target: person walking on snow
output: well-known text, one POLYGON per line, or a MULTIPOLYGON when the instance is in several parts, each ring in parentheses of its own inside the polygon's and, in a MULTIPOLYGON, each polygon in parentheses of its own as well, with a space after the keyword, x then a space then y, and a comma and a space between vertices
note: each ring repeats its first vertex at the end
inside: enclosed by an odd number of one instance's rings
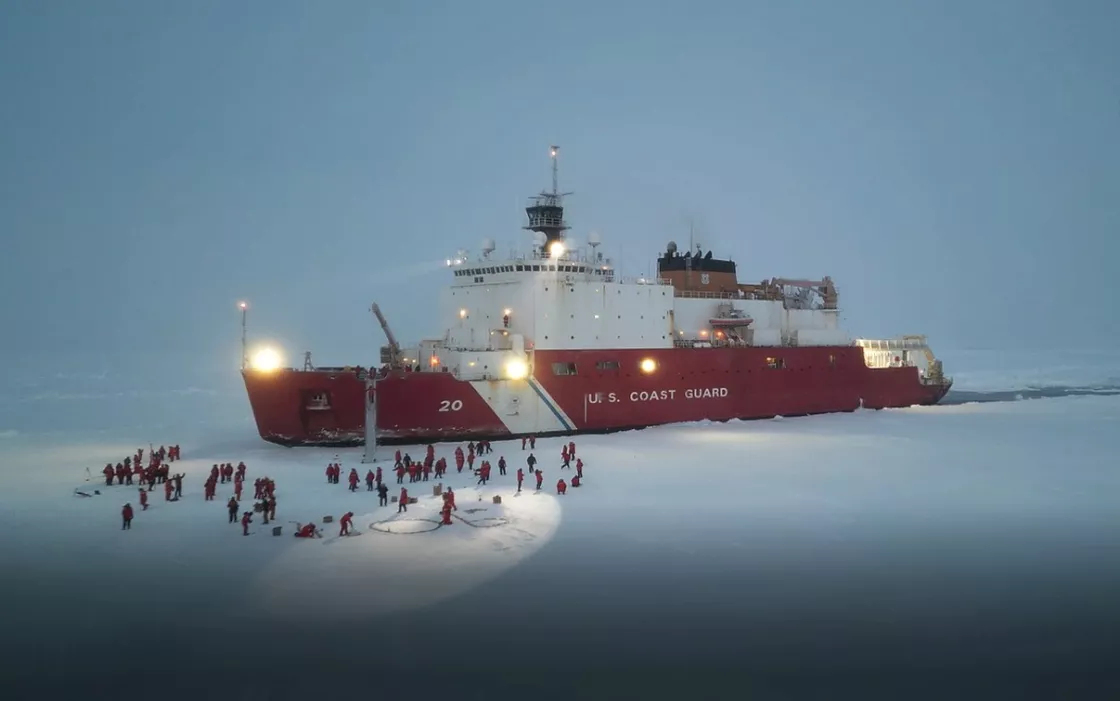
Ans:
POLYGON ((252 520, 252 511, 245 511, 241 519, 241 524, 243 528, 243 535, 245 536, 249 535, 249 526, 252 520))
POLYGON ((531 473, 535 472, 535 464, 538 462, 534 455, 531 452, 526 460, 529 471, 531 473))
POLYGON ((353 512, 346 512, 340 520, 340 536, 346 536, 350 535, 350 527, 352 523, 353 512))
POLYGON ((388 500, 388 487, 384 483, 378 482, 377 489, 379 497, 379 506, 387 506, 388 500))
POLYGON ((504 456, 500 456, 498 463, 499 471, 499 475, 504 476, 506 475, 506 468, 507 464, 504 458, 504 456))
POLYGON ((524 472, 522 468, 518 468, 517 473, 517 493, 521 492, 524 476, 524 472))
POLYGON ((122 530, 130 530, 133 517, 133 510, 130 504, 126 503, 123 507, 121 512, 122 518, 122 530))
POLYGON ((402 487, 399 499, 398 513, 407 512, 407 506, 409 498, 407 488, 402 487))
POLYGON ((536 490, 538 491, 542 488, 543 478, 543 471, 538 470, 535 472, 536 480, 536 490))
POLYGON ((139 488, 139 499, 142 511, 146 511, 148 508, 148 503, 147 492, 143 488, 139 488))
POLYGON ((239 509, 239 502, 235 497, 231 497, 227 504, 229 520, 228 522, 232 524, 237 522, 237 516, 239 509))

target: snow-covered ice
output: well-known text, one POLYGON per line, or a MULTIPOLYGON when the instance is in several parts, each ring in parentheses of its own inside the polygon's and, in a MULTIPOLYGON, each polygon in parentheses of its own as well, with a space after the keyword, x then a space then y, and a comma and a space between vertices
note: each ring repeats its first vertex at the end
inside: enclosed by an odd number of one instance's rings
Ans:
MULTIPOLYGON (((423 617, 458 615, 478 630, 533 631, 537 650, 552 640, 610 641, 612 660, 671 658, 681 650, 664 632, 691 629, 690 650, 714 645, 719 631, 750 629, 751 661, 781 667, 791 649, 828 656, 829 631, 848 631, 844 653, 878 665, 915 639, 948 654, 964 646, 996 665, 1004 657, 1039 661, 1055 654, 1055 620, 1092 627, 1120 622, 1114 591, 1120 586, 1120 510, 1115 507, 1120 481, 1115 455, 1120 397, 1104 395, 953 405, 765 421, 676 426, 575 439, 585 467, 585 486, 556 496, 561 439, 540 439, 535 452, 545 472, 543 493, 513 496, 515 469, 525 463, 519 441, 494 443, 492 484, 476 489, 472 478, 451 471, 443 483, 456 489, 461 517, 508 518, 508 525, 478 529, 462 523, 427 533, 393 535, 370 531, 371 522, 396 517, 396 506, 377 507, 377 494, 326 483, 323 467, 335 457, 364 475, 360 449, 284 449, 259 442, 243 414, 220 392, 177 395, 238 418, 219 428, 208 413, 176 432, 144 404, 150 428, 59 436, 13 428, 0 442, 0 528, 10 536, 2 542, 9 631, 22 624, 21 647, 41 635, 57 656, 81 657, 112 626, 171 625, 158 614, 170 597, 189 617, 177 617, 172 627, 252 624, 321 625, 333 630, 393 621, 396 642, 378 655, 403 655, 404 636, 421 634, 423 617), (131 531, 119 530, 119 506, 136 502, 136 488, 98 486, 97 469, 151 443, 182 443, 185 500, 167 505, 158 486, 148 512, 138 512, 131 531), (245 460, 251 479, 265 474, 277 481, 281 537, 273 537, 256 516, 251 538, 227 522, 224 504, 232 489, 223 485, 213 503, 202 499, 201 483, 212 462, 245 460), (7 604, 49 596, 54 612, 69 622, 65 641, 35 629, 36 608, 7 604), (322 541, 292 538, 292 525, 330 515, 322 541), (337 518, 352 509, 361 537, 338 538, 337 518), (120 605, 121 578, 133 583, 126 608, 120 605), (75 498, 75 487, 101 489, 101 497, 75 498), (500 455, 509 460, 509 476, 497 476, 500 455)), ((408 486, 420 501, 407 516, 437 517, 430 482, 408 486)), ((1066 652, 1088 654, 1067 637, 1066 652)), ((453 445, 442 444, 436 454, 451 458, 453 445)), ((391 495, 399 491, 385 463, 391 495)))

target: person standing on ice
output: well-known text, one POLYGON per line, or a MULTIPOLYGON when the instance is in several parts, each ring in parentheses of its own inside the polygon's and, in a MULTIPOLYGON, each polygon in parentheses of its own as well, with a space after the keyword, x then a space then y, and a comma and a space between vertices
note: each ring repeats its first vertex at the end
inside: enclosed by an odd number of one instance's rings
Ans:
POLYGON ((524 476, 524 472, 522 468, 518 468, 517 473, 517 493, 521 492, 524 476))
POLYGON ((475 454, 472 450, 467 453, 467 468, 473 472, 473 463, 475 459, 475 454))
POLYGON ((354 492, 358 490, 358 486, 360 481, 360 477, 356 469, 352 468, 350 472, 348 477, 349 487, 349 491, 354 492))
POLYGON ((378 486, 380 486, 382 482, 382 469, 379 465, 376 470, 375 476, 375 480, 378 486))
POLYGON ((535 472, 535 465, 537 462, 537 460, 533 454, 534 453, 530 453, 530 454, 526 460, 530 473, 535 472))
POLYGON ((365 479, 367 487, 367 491, 374 491, 375 473, 371 470, 367 470, 367 475, 366 473, 365 479))
POLYGON ((535 436, 530 435, 529 440, 530 450, 535 450, 535 436))
POLYGON ((498 463, 499 471, 499 476, 506 476, 506 468, 507 464, 504 458, 504 456, 500 456, 498 463))
POLYGON ((536 490, 538 491, 542 488, 543 480, 543 471, 538 470, 535 472, 536 480, 536 490))
POLYGON ((172 501, 173 490, 174 488, 173 483, 169 482, 165 482, 164 485, 165 497, 165 501, 172 501))
POLYGON ((185 475, 181 473, 177 473, 174 477, 174 493, 177 498, 182 498, 182 481, 185 475))
POLYGON ((571 486, 574 488, 579 488, 581 481, 581 476, 578 474, 572 478, 571 486))
POLYGON ((398 508, 398 513, 407 512, 407 506, 409 498, 407 488, 402 487, 399 499, 398 508))
POLYGON ((243 528, 243 536, 249 535, 249 526, 252 520, 252 512, 247 511, 243 513, 241 520, 241 524, 243 528))
POLYGON ((402 464, 402 455, 399 449, 395 451, 394 458, 394 465, 398 465, 402 464))
POLYGON ((232 524, 237 522, 237 516, 239 509, 239 502, 235 497, 231 497, 227 504, 229 521, 232 524))
POLYGON ((350 535, 350 528, 352 524, 353 512, 348 512, 342 516, 340 520, 340 536, 345 536, 350 535))
POLYGON ((234 487, 234 498, 239 502, 242 497, 242 493, 244 482, 243 478, 239 476, 235 478, 234 487))
MULTIPOLYGON (((458 473, 461 473, 463 469, 465 460, 463 452, 461 446, 457 446, 455 452, 455 461, 458 473)), ((111 483, 111 476, 110 481, 111 483)))
POLYGON ((454 491, 449 487, 445 496, 446 503, 450 505, 451 509, 457 511, 457 506, 455 502, 455 495, 454 491))
POLYGON ((397 484, 403 484, 403 478, 406 470, 403 463, 398 463, 394 469, 396 473, 397 477, 397 484))
POLYGON ((564 479, 562 478, 557 481, 557 494, 562 495, 566 494, 567 485, 564 479))
POLYGON ((147 493, 143 488, 138 488, 139 496, 139 501, 141 506, 141 510, 145 512, 148 508, 148 504, 147 493))
POLYGON ((570 459, 576 459, 576 445, 573 441, 569 441, 568 446, 568 452, 570 459))
POLYGON ((526 450, 527 442, 527 437, 523 436, 521 439, 521 448, 523 451, 526 450))
POLYGON ((379 497, 379 506, 387 506, 388 502, 388 487, 382 482, 378 482, 377 486, 377 490, 379 497))
POLYGON ((562 464, 561 469, 570 468, 570 456, 566 445, 562 447, 561 454, 562 464))
POLYGON ((583 472, 583 464, 582 459, 577 458, 575 467, 578 477, 582 478, 583 472))
POLYGON ((133 510, 130 504, 126 503, 123 507, 121 512, 122 518, 122 530, 130 530, 133 517, 133 510))
POLYGON ((106 481, 106 486, 112 486, 113 482, 114 474, 114 470, 112 464, 107 464, 105 468, 102 471, 105 477, 106 481))
POLYGON ((328 484, 332 484, 334 481, 333 473, 334 475, 334 465, 329 463, 325 470, 325 474, 328 482, 328 484))

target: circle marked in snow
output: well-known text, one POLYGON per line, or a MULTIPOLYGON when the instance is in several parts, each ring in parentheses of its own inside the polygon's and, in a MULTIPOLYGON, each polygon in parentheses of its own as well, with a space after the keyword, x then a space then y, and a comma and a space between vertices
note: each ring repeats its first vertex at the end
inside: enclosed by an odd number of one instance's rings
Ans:
POLYGON ((371 523, 369 526, 370 530, 386 534, 402 535, 428 533, 439 529, 442 525, 441 521, 419 518, 408 518, 404 519, 393 519, 371 523))

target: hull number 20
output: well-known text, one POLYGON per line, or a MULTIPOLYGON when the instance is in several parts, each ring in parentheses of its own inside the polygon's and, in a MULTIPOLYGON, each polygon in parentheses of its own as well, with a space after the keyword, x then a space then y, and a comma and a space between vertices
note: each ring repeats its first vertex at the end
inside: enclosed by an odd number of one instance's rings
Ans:
POLYGON ((440 403, 439 412, 460 411, 463 407, 463 402, 460 400, 442 400, 440 403))

